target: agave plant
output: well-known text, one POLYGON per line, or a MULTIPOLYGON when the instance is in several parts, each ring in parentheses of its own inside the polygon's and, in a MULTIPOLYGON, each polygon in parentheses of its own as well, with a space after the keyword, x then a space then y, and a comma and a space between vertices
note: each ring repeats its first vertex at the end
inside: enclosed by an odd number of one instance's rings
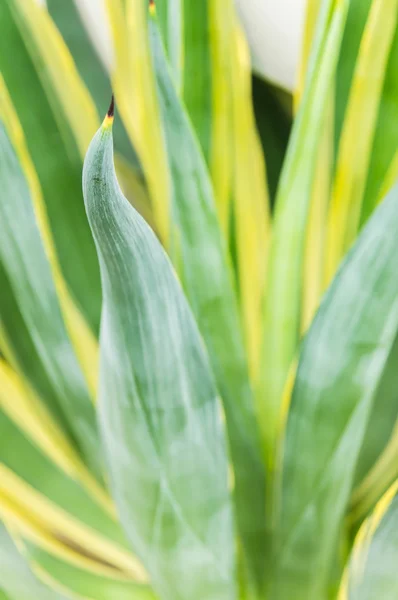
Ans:
POLYGON ((2 0, 0 4, 0 183, 0 521, 0 600, 239 600, 395 600, 398 595, 398 367, 398 185, 398 0, 313 0, 309 4, 300 72, 292 110, 278 106, 278 93, 267 90, 269 102, 252 101, 250 58, 232 0, 175 1, 115 0, 96 4, 106 17, 101 27, 109 27, 113 59, 105 62, 84 2, 2 0), (292 130, 281 170, 276 155, 285 147, 274 114, 292 120, 292 130), (101 126, 97 110, 105 112, 112 87, 115 97, 104 120, 101 126))

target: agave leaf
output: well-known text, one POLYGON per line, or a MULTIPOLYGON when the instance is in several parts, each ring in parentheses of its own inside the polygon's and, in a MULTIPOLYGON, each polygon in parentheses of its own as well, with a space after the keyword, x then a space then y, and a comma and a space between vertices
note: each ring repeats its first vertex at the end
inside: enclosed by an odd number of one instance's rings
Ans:
MULTIPOLYGON (((97 109, 101 111, 109 100, 111 85, 109 74, 100 60, 96 52, 80 14, 74 2, 60 2, 56 0, 47 0, 46 5, 48 11, 61 34, 72 56, 77 68, 91 95, 97 109)), ((139 176, 141 169, 135 152, 120 119, 115 124, 115 130, 116 150, 132 168, 132 172, 139 176)), ((97 6, 97 12, 101 8, 97 6)))
POLYGON ((312 326, 303 343, 288 419, 283 452, 282 479, 275 530, 275 561, 270 597, 321 600, 327 597, 327 586, 336 554, 338 540, 353 483, 356 465, 377 391, 398 330, 398 280, 396 276, 398 253, 398 187, 379 208, 348 255, 326 295, 312 326))
POLYGON ((363 524, 356 538, 348 567, 347 568, 339 596, 339 600, 373 600, 377 598, 383 598, 383 600, 395 600, 398 594, 398 577, 397 573, 398 553, 398 480, 392 486, 379 502, 372 514, 363 524))
MULTIPOLYGON (((66 435, 53 418, 50 412, 37 396, 32 388, 28 386, 4 360, 0 359, 0 405, 5 414, 27 437, 35 445, 52 461, 69 476, 82 482, 85 486, 107 510, 113 511, 109 506, 110 502, 105 491, 97 482, 84 463, 66 435)), ((22 464, 25 464, 26 457, 22 457, 22 464)), ((7 432, 2 433, 7 437, 7 432)))
POLYGON ((93 328, 98 328, 101 298, 98 265, 94 247, 85 218, 81 190, 81 178, 82 158, 89 140, 97 128, 98 120, 94 106, 80 79, 62 39, 45 10, 32 0, 6 0, 1 3, 0 12, 2 31, 0 38, 0 69, 24 131, 28 146, 42 189, 57 252, 64 275, 73 295, 93 328), (10 60, 10 48, 12 48, 12 60, 10 60), (24 84, 20 85, 22 73, 24 84))
POLYGON ((330 94, 323 132, 319 148, 310 203, 306 236, 303 279, 302 319, 301 323, 302 331, 306 332, 312 321, 317 309, 324 290, 324 264, 326 248, 327 223, 332 177, 332 170, 334 146, 333 128, 334 124, 334 112, 333 95, 330 94))
POLYGON ((206 0, 197 3, 189 0, 167 0, 163 2, 153 2, 151 9, 153 14, 157 13, 159 17, 159 23, 168 60, 176 89, 183 100, 205 157, 208 161, 210 156, 212 117, 212 74, 210 36, 211 36, 210 15, 212 1, 206 0))
POLYGON ((121 194, 114 174, 111 117, 107 118, 92 142, 85 162, 83 184, 86 208, 99 255, 104 299, 101 332, 101 369, 99 415, 105 451, 110 471, 111 488, 129 539, 147 567, 155 590, 164 598, 209 598, 231 600, 235 598, 234 567, 234 544, 231 500, 227 480, 227 456, 219 402, 205 351, 193 318, 167 258, 154 234, 121 194))
POLYGON ((283 388, 297 349, 300 325, 301 292, 306 226, 315 172, 316 158, 327 108, 327 101, 333 79, 349 2, 343 0, 334 7, 332 2, 324 2, 309 71, 309 77, 299 113, 295 122, 282 174, 277 197, 269 259, 269 264, 264 301, 263 351, 260 365, 257 389, 258 412, 266 450, 271 466, 275 450, 283 388))
POLYGON ((210 46, 210 0, 203 0, 199 2, 192 2, 192 0, 182 0, 183 8, 182 22, 183 26, 183 68, 181 86, 181 94, 206 160, 209 160, 211 139, 212 82, 210 46))
POLYGON ((252 101, 251 69, 249 50, 239 25, 233 2, 229 0, 209 3, 212 70, 212 119, 210 167, 219 222, 225 239, 231 243, 236 251, 236 265, 244 339, 248 357, 249 372, 253 380, 256 376, 261 344, 261 301, 264 285, 267 249, 269 241, 269 203, 266 171, 259 137, 257 133, 252 101))
MULTIPOLYGON (((7 325, 10 335, 13 327, 12 314, 17 310, 20 314, 29 334, 38 364, 45 372, 51 385, 52 397, 47 399, 49 408, 55 405, 54 417, 62 416, 61 425, 66 422, 78 448, 99 477, 101 470, 101 462, 98 456, 98 443, 94 408, 87 388, 63 321, 49 262, 44 249, 37 223, 37 219, 27 183, 3 124, 0 124, 0 149, 2 159, 0 163, 0 176, 3 192, 0 207, 2 226, 2 234, 0 240, 0 261, 8 284, 18 302, 18 310, 13 305, 10 311, 2 311, 1 318, 7 325)), ((18 362, 18 349, 9 341, 18 362)))
POLYGON ((184 13, 183 4, 184 0, 169 0, 162 2, 152 3, 150 9, 156 11, 169 64, 177 90, 181 91, 183 64, 183 21, 184 13))
MULTIPOLYGON (((92 496, 90 487, 88 493, 75 478, 73 472, 71 476, 49 460, 31 441, 24 437, 19 429, 6 415, 0 412, 0 462, 3 475, 0 496, 0 513, 14 523, 17 530, 23 532, 36 542, 40 547, 44 547, 62 558, 89 570, 109 573, 109 566, 113 565, 112 573, 119 576, 123 573, 128 573, 128 577, 142 582, 146 580, 146 575, 141 565, 127 550, 127 542, 119 526, 116 522, 110 501, 99 503, 96 495, 92 496)), ((9 396, 8 401, 13 402, 15 396, 9 396)))
MULTIPOLYGON (((395 420, 392 434, 382 453, 370 471, 357 487, 352 495, 351 510, 349 517, 349 523, 354 526, 368 513, 388 487, 395 480, 398 475, 397 455, 398 453, 398 421, 395 420)), ((386 438, 386 424, 379 419, 378 423, 381 439, 385 444, 386 438), (380 425, 385 425, 384 430, 380 431, 380 425)), ((368 442, 365 438, 364 448, 366 451, 368 442)), ((376 445, 370 445, 371 450, 376 445)), ((380 445, 379 439, 376 448, 380 445)), ((390 427, 394 421, 391 421, 390 427)), ((367 458, 367 453, 364 457, 367 458)), ((375 414, 375 407, 373 411, 375 414)))
POLYGON ((351 0, 348 12, 346 25, 341 46, 341 50, 336 75, 336 141, 339 140, 344 122, 345 113, 350 92, 352 81, 354 74, 363 32, 367 22, 372 0, 351 0))
POLYGON ((76 594, 86 600, 154 600, 155 596, 149 587, 127 580, 112 578, 108 576, 96 574, 82 569, 61 560, 55 556, 49 554, 42 549, 29 542, 24 541, 25 552, 29 555, 30 561, 34 566, 38 566, 41 572, 50 575, 56 585, 69 590, 74 595, 76 594))
POLYGON ((236 498, 238 523, 249 568, 259 581, 262 577, 265 546, 265 525, 264 521, 265 491, 264 471, 254 411, 254 404, 250 385, 243 338, 229 261, 223 237, 219 227, 211 184, 207 170, 189 121, 173 87, 156 22, 150 21, 151 45, 158 88, 158 92, 174 185, 173 194, 173 240, 175 245, 173 258, 208 350, 225 410, 236 483, 236 498))
MULTIPOLYGON (((88 13, 83 23, 81 14, 85 14, 82 3, 66 2, 60 2, 56 0, 50 0, 46 3, 47 9, 62 35, 75 62, 77 69, 91 94, 97 108, 102 111, 109 99, 111 84, 108 72, 97 55, 90 36, 90 26, 98 36, 101 32, 88 13)), ((115 124, 116 154, 115 158, 116 168, 122 189, 128 199, 150 224, 154 226, 152 210, 141 167, 121 120, 119 119, 115 124)), ((101 13, 101 4, 93 7, 97 13, 101 13)))
POLYGON ((209 6, 211 54, 212 66, 212 93, 213 97, 212 112, 212 123, 210 169, 218 215, 220 225, 226 240, 229 239, 231 215, 232 183, 233 169, 233 155, 231 144, 233 138, 232 134, 230 97, 231 89, 230 64, 231 37, 234 20, 232 5, 229 0, 222 0, 218 2, 210 2, 209 6), (219 23, 223 23, 222 28, 219 23))
POLYGON ((294 103, 295 113, 298 110, 304 91, 311 52, 312 45, 314 40, 316 27, 321 8, 322 0, 308 0, 306 8, 306 14, 305 23, 302 46, 299 69, 297 84, 294 93, 294 103))
POLYGON ((390 171, 396 164, 398 140, 398 129, 396 117, 398 108, 398 29, 396 26, 386 70, 383 90, 380 100, 377 122, 368 173, 368 177, 361 214, 361 226, 368 219, 377 202, 381 200, 398 175, 398 170, 396 166, 393 178, 389 182, 390 171))
MULTIPOLYGON (((214 151, 219 151, 221 155, 213 166, 214 170, 224 163, 223 155, 231 151, 232 157, 231 188, 230 194, 232 199, 231 214, 221 215, 222 218, 233 218, 235 226, 234 236, 236 245, 239 292, 245 341, 250 372, 253 380, 257 373, 261 342, 261 303, 264 287, 267 253, 270 234, 270 210, 266 174, 261 146, 256 128, 252 104, 251 72, 249 50, 237 20, 232 3, 227 0, 213 7, 213 29, 217 32, 225 31, 219 35, 213 34, 213 43, 220 56, 213 68, 227 70, 227 84, 224 89, 215 90, 217 94, 227 94, 225 100, 230 112, 229 137, 224 146, 215 147, 214 151)), ((216 107, 219 99, 215 98, 214 103, 216 107)))
POLYGON ((0 596, 12 600, 44 600, 65 600, 72 597, 54 592, 38 579, 26 561, 18 551, 12 539, 3 524, 0 523, 0 579, 2 588, 7 595, 0 596))
POLYGON ((112 77, 113 86, 118 102, 118 108, 129 136, 139 156, 143 169, 151 198, 156 228, 164 245, 168 248, 170 232, 170 205, 171 183, 168 169, 166 149, 160 119, 156 95, 156 88, 152 68, 147 32, 148 0, 140 0, 132 2, 128 0, 107 0, 106 3, 113 36, 115 55, 115 67, 112 77))
MULTIPOLYGON (((303 278, 302 323, 301 328, 303 332, 307 330, 319 305, 320 299, 324 290, 324 267, 327 226, 327 218, 333 173, 334 151, 334 128, 335 114, 334 91, 331 91, 324 126, 324 131, 320 142, 308 217, 305 251, 303 278)), ((294 95, 294 106, 296 114, 299 109, 304 90, 311 53, 312 43, 314 39, 321 6, 321 0, 310 0, 307 2, 305 27, 298 81, 294 95)))
POLYGON ((384 450, 391 438, 398 418, 398 372, 397 368, 398 360, 398 337, 397 337, 392 348, 381 379, 375 400, 371 418, 370 418, 357 466, 355 480, 357 485, 365 479, 383 453, 384 450))
MULTIPOLYGON (((398 0, 387 2, 383 0, 376 0, 372 4, 363 35, 352 81, 340 141, 330 209, 326 258, 326 282, 331 280, 341 259, 354 240, 360 223, 363 198, 366 186, 375 133, 378 122, 378 115, 389 57, 393 42, 398 18, 398 0), (361 144, 356 143, 360 136, 361 144)), ((390 158, 391 162, 398 141, 397 137, 390 158)), ((389 165, 388 161, 385 165, 385 172, 389 165)))
MULTIPOLYGON (((397 83, 397 51, 398 35, 395 33, 385 74, 383 90, 379 98, 379 104, 377 121, 374 125, 370 162, 365 173, 366 185, 362 202, 361 221, 361 226, 371 213, 376 203, 385 196, 390 186, 382 190, 384 180, 395 154, 397 145, 397 129, 394 117, 396 113, 397 83)), ((370 0, 351 0, 346 29, 343 41, 337 73, 336 90, 336 141, 340 138, 344 122, 348 102, 355 71, 358 65, 358 55, 365 28, 369 22, 370 9, 373 4, 370 0)), ((389 2, 384 2, 382 11, 390 11, 389 2)), ((391 23, 387 23, 385 30, 386 35, 391 23)), ((380 65, 376 62, 375 74, 379 69, 380 65)), ((356 160, 357 151, 350 159, 356 160)), ((369 71, 365 77, 369 80, 369 71)), ((376 47, 377 53, 380 48, 376 47)))
MULTIPOLYGON (((0 75, 1 100, 0 105, 0 117, 4 124, 8 136, 19 161, 25 183, 29 189, 30 199, 45 252, 49 262, 61 309, 67 330, 91 392, 95 395, 97 375, 97 343, 84 318, 76 306, 63 277, 59 263, 47 215, 39 180, 28 151, 21 126, 3 80, 0 75)), ((9 298, 12 294, 8 293, 9 298)))

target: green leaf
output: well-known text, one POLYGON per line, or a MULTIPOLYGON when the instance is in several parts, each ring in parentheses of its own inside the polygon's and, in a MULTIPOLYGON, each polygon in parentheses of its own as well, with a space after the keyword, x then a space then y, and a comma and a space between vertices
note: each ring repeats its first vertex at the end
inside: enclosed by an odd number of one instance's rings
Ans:
MULTIPOLYGON (((14 297, 18 297, 19 304, 4 307, 4 297, 1 306, 10 310, 2 311, 1 316, 13 341, 12 330, 21 317, 37 361, 36 368, 43 369, 51 386, 52 395, 48 405, 54 408, 54 413, 57 417, 61 414, 61 424, 66 422, 73 433, 82 452, 98 473, 100 472, 94 408, 64 326, 50 269, 40 236, 27 185, 13 149, 7 136, 5 129, 1 124, 0 129, 0 145, 2 158, 0 170, 0 175, 3 191, 0 209, 3 226, 0 246, 1 272, 5 273, 6 291, 11 289, 14 297), (16 313, 17 321, 12 319, 16 313)), ((14 348, 17 355, 18 349, 14 348)))
POLYGON ((179 94, 183 100, 205 157, 209 162, 210 154, 212 118, 212 84, 210 36, 211 32, 210 21, 210 1, 192 2, 192 0, 166 0, 162 2, 156 2, 156 11, 159 15, 159 22, 167 55, 170 65, 174 83, 179 94))
POLYGON ((33 572, 27 562, 20 554, 6 529, 2 523, 0 523, 0 580, 2 589, 7 593, 8 600, 50 600, 66 600, 67 596, 57 593, 44 585, 33 572))
POLYGON ((61 585, 80 597, 91 600, 155 600, 155 596, 149 587, 140 585, 128 580, 119 580, 97 574, 83 570, 62 561, 30 543, 26 543, 26 549, 33 563, 38 565, 46 573, 50 574, 54 581, 61 585))
POLYGON ((321 18, 318 29, 305 90, 291 136, 278 190, 273 224, 267 281, 264 297, 263 349, 257 387, 258 412, 268 459, 272 467, 277 442, 283 390, 298 347, 301 315, 302 278, 307 220, 317 163, 316 159, 322 137, 322 130, 327 112, 328 100, 335 71, 349 0, 341 0, 333 8, 333 2, 328 1, 323 4, 321 18))
POLYGON ((173 79, 178 90, 181 90, 181 84, 183 65, 183 0, 167 0, 164 2, 156 2, 155 8, 160 26, 169 64, 173 75, 173 79))
MULTIPOLYGON (((47 9, 64 40, 72 56, 80 75, 87 86, 98 110, 102 112, 109 100, 111 84, 109 76, 97 55, 74 2, 59 2, 59 0, 46 0, 47 9)), ((116 149, 133 167, 137 173, 140 169, 138 160, 120 120, 115 125, 116 149)))
POLYGON ((183 0, 183 60, 184 70, 182 76, 182 96, 205 157, 209 159, 211 136, 212 86, 210 52, 210 41, 209 4, 211 0, 202 0, 198 3, 191 0, 183 0))
POLYGON ((1 36, 0 41, 0 68, 20 120, 41 185, 58 256, 68 285, 92 327, 98 329, 101 297, 97 257, 85 217, 81 188, 82 151, 88 131, 91 138, 98 125, 98 118, 89 102, 60 36, 44 11, 34 1, 4 0, 0 7, 1 36), (81 131, 79 140, 75 129, 71 128, 69 116, 65 111, 65 103, 71 111, 79 115, 79 107, 83 115, 76 127, 81 131), (63 103, 55 92, 54 83, 50 70, 51 58, 56 63, 54 68, 62 85, 63 103), (43 56, 34 34, 48 41, 47 55, 43 56), (74 101, 79 101, 82 95, 85 101, 73 106, 74 101))
POLYGON ((192 315, 166 256, 152 231, 121 194, 114 174, 111 120, 108 116, 92 142, 85 162, 83 184, 86 208, 99 255, 104 299, 101 332, 101 367, 99 415, 106 456, 110 470, 111 488, 129 539, 149 571, 154 588, 165 599, 203 598, 233 600, 235 596, 234 567, 234 538, 231 497, 228 488, 228 463, 219 402, 205 351, 192 315))
MULTIPOLYGON (((71 516, 100 534, 104 538, 124 549, 128 548, 126 540, 118 524, 88 495, 79 482, 75 480, 56 466, 29 440, 22 433, 15 424, 0 410, 0 431, 1 435, 0 452, 0 464, 7 467, 29 486, 45 498, 71 516)), ((66 537, 67 531, 59 525, 58 528, 66 537)))
POLYGON ((397 368, 398 360, 398 336, 397 336, 384 369, 383 375, 380 382, 369 422, 356 469, 355 481, 356 485, 360 484, 370 472, 382 454, 392 435, 398 418, 398 372, 397 368))
MULTIPOLYGON (((97 435, 95 412, 88 390, 64 325, 48 259, 42 241, 27 182, 3 124, 0 123, 0 179, 3 191, 0 206, 0 213, 2 224, 2 234, 0 238, 0 274, 4 271, 6 276, 5 283, 6 290, 11 290, 14 300, 18 299, 18 305, 7 306, 10 310, 2 311, 0 317, 5 323, 13 346, 12 328, 19 324, 21 318, 26 329, 36 361, 31 361, 31 366, 35 362, 46 375, 52 394, 48 401, 49 407, 55 406, 54 414, 57 418, 61 415, 60 424, 67 423, 67 429, 72 433, 77 446, 96 474, 100 477, 101 469, 101 460, 98 454, 99 443, 97 435), (17 314, 17 321, 13 320, 13 314, 17 314)), ((14 346, 13 351, 18 362, 18 348, 14 346)))
POLYGON ((398 186, 379 208, 348 255, 326 295, 310 330, 303 343, 288 419, 283 451, 282 478, 275 528, 275 561, 270 597, 277 599, 293 597, 298 600, 322 600, 327 598, 327 588, 350 495, 357 461, 380 382, 398 331, 398 280, 397 276, 398 250, 398 186))
MULTIPOLYGON (((397 66, 398 56, 398 31, 397 28, 391 46, 384 80, 384 84, 379 101, 378 115, 374 125, 372 145, 369 164, 365 171, 366 187, 363 198, 361 216, 361 227, 365 222, 380 199, 384 180, 395 155, 398 142, 398 130, 396 122, 398 90, 397 66)), ((355 69, 357 64, 359 50, 372 3, 372 0, 351 0, 343 42, 337 71, 336 88, 336 115, 337 119, 336 136, 336 142, 340 139, 355 69)), ((367 81, 377 72, 380 66, 377 62, 374 68, 374 74, 366 70, 367 81)), ((382 36, 391 24, 390 19, 381 26, 382 36)), ((388 9, 388 3, 384 3, 383 10, 388 9)))
MULTIPOLYGON (((378 125, 378 114, 381 102, 389 55, 391 50, 398 21, 398 0, 387 1, 375 0, 371 6, 361 42, 353 76, 339 143, 335 179, 333 187, 329 217, 328 239, 326 256, 327 284, 331 280, 341 259, 353 242, 357 234, 361 220, 361 213, 367 180, 374 176, 369 171, 374 139, 378 125), (356 143, 361 136, 361 145, 356 143)), ((379 200, 380 188, 383 184, 383 176, 377 180, 376 194, 372 198, 373 203, 367 217, 379 200)), ((386 174, 395 153, 398 137, 390 148, 390 158, 384 165, 386 174)), ((389 122, 384 121, 384 126, 390 128, 389 122)))
POLYGON ((395 600, 398 595, 398 576, 397 572, 398 556, 398 480, 380 500, 372 514, 363 524, 356 538, 348 567, 346 571, 342 587, 340 591, 339 600, 395 600))
POLYGON ((188 118, 176 94, 168 68, 156 22, 150 19, 151 45, 158 88, 158 94, 169 159, 169 167, 173 182, 172 213, 173 222, 171 254, 209 353, 210 358, 224 406, 236 484, 235 492, 238 524, 250 574, 259 584, 264 574, 263 563, 266 543, 264 514, 265 510, 265 470, 262 458, 257 425, 254 412, 253 394, 250 386, 247 361, 236 297, 229 259, 218 221, 211 181, 202 155, 188 118))
POLYGON ((397 26, 390 50, 389 60, 387 64, 382 93, 380 100, 378 115, 370 161, 361 217, 361 226, 365 223, 381 196, 383 183, 387 178, 390 167, 395 159, 398 145, 398 126, 396 116, 398 112, 398 28, 397 26))

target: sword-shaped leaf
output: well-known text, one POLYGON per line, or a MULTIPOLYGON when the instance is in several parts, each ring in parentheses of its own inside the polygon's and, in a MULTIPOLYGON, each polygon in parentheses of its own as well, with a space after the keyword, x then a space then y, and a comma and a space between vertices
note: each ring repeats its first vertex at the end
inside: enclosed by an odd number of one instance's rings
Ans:
POLYGON ((282 478, 276 528, 274 578, 271 597, 278 599, 293 597, 298 600, 320 600, 327 597, 327 587, 353 483, 356 465, 377 391, 398 330, 398 188, 395 189, 374 215, 343 264, 324 300, 302 347, 287 425, 282 470, 282 478))
POLYGON ((0 525, 0 583, 1 587, 4 592, 4 596, 0 595, 0 599, 6 598, 10 600, 47 600, 66 600, 71 597, 56 592, 47 587, 34 573, 26 560, 19 552, 7 530, 1 522, 0 525))
POLYGON ((83 186, 86 208, 99 256, 104 300, 101 328, 101 371, 99 401, 99 416, 105 452, 110 472, 111 488, 127 535, 149 572, 154 588, 163 599, 184 599, 233 600, 235 596, 234 535, 231 498, 228 486, 228 461, 219 400, 204 347, 190 309, 168 260, 153 232, 122 195, 115 176, 113 163, 112 116, 108 116, 92 142, 85 161, 83 186))
POLYGON ((370 517, 366 520, 359 531, 355 541, 351 557, 340 591, 339 600, 395 600, 398 596, 398 574, 397 570, 398 560, 398 480, 379 501, 370 517))

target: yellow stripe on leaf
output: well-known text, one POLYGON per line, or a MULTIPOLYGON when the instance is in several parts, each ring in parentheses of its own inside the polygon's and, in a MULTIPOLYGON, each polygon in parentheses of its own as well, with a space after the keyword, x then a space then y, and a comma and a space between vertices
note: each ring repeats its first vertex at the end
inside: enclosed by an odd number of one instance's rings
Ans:
POLYGON ((361 526, 356 537, 354 544, 350 562, 345 571, 337 600, 348 600, 349 596, 349 587, 356 588, 362 583, 369 554, 370 547, 378 528, 390 508, 392 503, 398 492, 398 480, 396 480, 379 501, 369 518, 367 518, 361 526))
MULTIPOLYGON (((44 405, 37 396, 35 392, 13 369, 10 365, 0 358, 0 407, 4 412, 29 439, 47 456, 69 476, 80 482, 95 500, 113 517, 115 516, 115 508, 108 494, 92 475, 44 405)), ((3 347, 3 338, 0 343, 3 347)), ((10 356, 12 363, 14 357, 10 356)))
POLYGON ((297 84, 294 93, 294 111, 297 113, 304 89, 311 50, 313 40, 318 16, 321 3, 322 0, 308 0, 307 3, 306 14, 306 18, 303 39, 298 77, 297 84))
POLYGON ((240 30, 236 24, 231 52, 231 91, 233 115, 234 151, 233 182, 234 180, 234 206, 239 272, 239 282, 244 328, 251 375, 254 381, 258 370, 261 341, 261 310, 267 264, 266 260, 270 233, 269 203, 265 168, 261 146, 257 135, 251 103, 251 78, 249 50, 240 30))
POLYGON ((379 202, 382 201, 398 179, 398 150, 395 155, 388 171, 386 177, 382 186, 381 191, 379 198, 379 202))
POLYGON ((144 583, 147 579, 145 571, 141 565, 135 558, 122 548, 113 543, 67 513, 38 492, 18 477, 4 465, 0 463, 0 516, 5 522, 9 523, 25 538, 30 540, 42 548, 71 563, 99 574, 116 578, 129 579, 144 583))
POLYGON ((232 3, 228 0, 220 0, 209 3, 209 11, 212 79, 212 124, 210 168, 220 225, 226 240, 228 240, 231 215, 233 156, 231 144, 231 106, 230 83, 230 53, 231 37, 234 24, 234 15, 232 3))
POLYGON ((148 4, 141 0, 107 0, 107 6, 114 42, 116 65, 112 78, 118 108, 129 136, 140 158, 151 195, 156 226, 163 244, 167 247, 169 238, 170 220, 170 184, 166 152, 157 99, 156 85, 153 73, 148 36, 147 18, 148 4))
POLYGON ((398 18, 398 0, 375 0, 372 5, 361 43, 340 141, 335 179, 329 216, 325 276, 325 281, 327 285, 334 275, 340 261, 355 238, 359 226, 361 208, 366 184, 377 120, 379 106, 390 49, 392 44, 398 18))
POLYGON ((238 23, 233 4, 230 0, 223 0, 209 5, 210 14, 213 76, 214 83, 213 98, 212 175, 220 223, 227 240, 232 206, 234 213, 238 260, 238 272, 243 323, 251 377, 255 378, 258 367, 261 339, 261 303, 265 280, 267 251, 270 234, 269 200, 266 173, 261 145, 256 129, 251 96, 251 70, 249 49, 238 23))
POLYGON ((354 492, 352 498, 352 509, 349 518, 350 522, 355 523, 359 521, 371 508, 386 488, 398 475, 398 463, 397 459, 398 453, 398 422, 397 422, 388 444, 372 469, 354 492))
POLYGON ((312 321, 319 304, 324 289, 323 272, 324 267, 328 211, 331 189, 333 162, 334 136, 334 104, 331 96, 329 103, 329 108, 319 149, 308 218, 304 263, 304 273, 302 317, 302 333, 306 332, 312 321))
POLYGON ((67 330, 86 379, 92 398, 96 398, 96 392, 98 368, 98 343, 70 294, 60 268, 49 223, 39 180, 29 154, 23 132, 3 79, 0 74, 0 117, 6 126, 8 134, 19 160, 28 184, 35 213, 43 244, 51 269, 61 309, 67 330))
POLYGON ((49 98, 50 104, 54 104, 54 112, 55 118, 61 106, 71 128, 82 158, 84 157, 89 144, 100 123, 94 103, 85 85, 80 77, 68 48, 46 9, 33 0, 12 0, 12 6, 17 12, 27 46, 34 45, 34 50, 41 58, 41 68, 38 72, 49 98), (65 95, 65 90, 69 91, 65 95))

